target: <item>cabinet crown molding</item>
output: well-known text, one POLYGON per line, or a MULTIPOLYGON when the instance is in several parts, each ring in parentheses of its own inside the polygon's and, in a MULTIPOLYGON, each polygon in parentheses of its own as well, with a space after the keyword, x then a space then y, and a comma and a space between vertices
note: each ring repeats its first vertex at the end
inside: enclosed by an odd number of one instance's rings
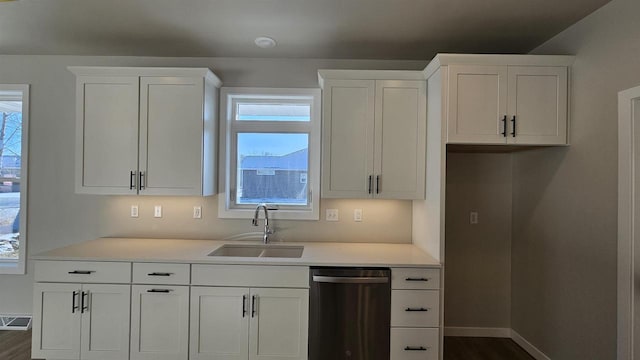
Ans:
POLYGON ((215 87, 220 88, 223 84, 220 78, 215 75, 212 70, 205 68, 171 67, 117 67, 95 66, 70 66, 66 68, 77 76, 161 76, 165 77, 169 76, 182 77, 202 77, 211 82, 215 87))
POLYGON ((462 65, 501 65, 524 66, 571 66, 575 60, 575 56, 571 55, 526 55, 504 54, 461 54, 441 53, 436 55, 433 59, 423 71, 424 78, 428 79, 434 72, 442 66, 453 64, 462 65))

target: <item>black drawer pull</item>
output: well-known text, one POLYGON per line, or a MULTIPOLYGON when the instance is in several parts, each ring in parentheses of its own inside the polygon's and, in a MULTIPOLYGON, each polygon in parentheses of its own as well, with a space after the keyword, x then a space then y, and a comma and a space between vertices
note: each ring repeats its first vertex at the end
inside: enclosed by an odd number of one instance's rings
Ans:
POLYGON ((161 272, 151 272, 153 273, 149 273, 148 276, 160 276, 167 277, 173 275, 173 273, 161 272))
POLYGON ((407 346, 403 349, 406 351, 427 351, 428 349, 422 346, 418 347, 415 347, 407 346))
POLYGON ((405 279, 405 281, 420 282, 427 282, 431 279, 429 278, 413 278, 409 277, 405 279))
POLYGON ((428 308, 424 308, 420 307, 422 308, 406 308, 405 311, 410 312, 426 312, 430 310, 428 308))
POLYGON ((96 271, 79 270, 76 270, 68 272, 68 274, 74 274, 89 275, 95 272, 96 271))
POLYGON ((173 290, 167 289, 150 289, 146 291, 149 293, 168 293, 172 291, 173 290))

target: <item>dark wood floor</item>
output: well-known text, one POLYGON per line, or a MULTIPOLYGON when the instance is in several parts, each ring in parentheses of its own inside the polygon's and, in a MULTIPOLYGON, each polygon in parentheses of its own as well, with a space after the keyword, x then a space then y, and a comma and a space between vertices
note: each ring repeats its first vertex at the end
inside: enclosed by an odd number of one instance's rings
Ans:
POLYGON ((0 359, 5 360, 31 360, 31 331, 19 331, 0 331, 0 359))
POLYGON ((536 360, 531 356, 512 340, 508 338, 486 338, 464 337, 445 337, 444 352, 444 359, 449 360, 536 360))
MULTIPOLYGON (((510 339, 506 338, 482 338, 460 337, 445 337, 445 343, 444 356, 445 360, 535 360, 520 347, 510 339)), ((31 360, 31 331, 0 331, 0 359, 5 360, 31 360)))

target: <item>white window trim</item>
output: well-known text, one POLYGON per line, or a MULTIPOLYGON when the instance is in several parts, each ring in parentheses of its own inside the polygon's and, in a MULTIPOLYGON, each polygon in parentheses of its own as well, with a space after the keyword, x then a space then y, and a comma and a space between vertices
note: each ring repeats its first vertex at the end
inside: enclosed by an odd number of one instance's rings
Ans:
POLYGON ((19 91, 22 93, 22 133, 21 156, 21 178, 20 187, 21 191, 20 198, 20 225, 19 223, 20 239, 19 256, 18 261, 4 260, 0 262, 0 274, 25 274, 27 253, 27 216, 28 212, 27 208, 28 178, 28 150, 29 116, 29 84, 0 84, 0 90, 19 91))
POLYGON ((258 96, 274 97, 283 96, 303 96, 312 98, 311 115, 311 133, 309 139, 309 168, 307 179, 310 192, 310 207, 303 210, 285 209, 270 212, 270 217, 274 219, 291 220, 319 220, 320 180, 320 161, 321 111, 321 89, 279 88, 272 88, 222 87, 220 95, 220 149, 218 211, 218 218, 239 219, 248 219, 254 217, 254 209, 238 209, 230 208, 230 193, 227 188, 227 184, 231 181, 230 157, 232 152, 231 147, 234 143, 231 138, 230 126, 232 119, 233 110, 231 105, 235 97, 258 96))

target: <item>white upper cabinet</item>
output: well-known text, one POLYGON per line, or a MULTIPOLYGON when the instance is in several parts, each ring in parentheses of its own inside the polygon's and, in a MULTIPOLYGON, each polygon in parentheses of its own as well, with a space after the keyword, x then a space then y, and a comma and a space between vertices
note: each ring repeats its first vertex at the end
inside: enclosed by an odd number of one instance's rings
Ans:
POLYGON ((319 74, 323 93, 323 154, 322 197, 333 198, 424 199, 426 132, 426 81, 420 80, 422 73, 409 71, 357 71, 321 70, 319 74))
POLYGON ((369 197, 371 192, 371 177, 374 173, 374 121, 375 81, 369 80, 333 80, 325 82, 323 94, 323 163, 322 197, 360 198, 369 197))
POLYGON ((514 144, 567 144, 568 102, 568 67, 542 67, 508 66, 508 87, 509 91, 508 108, 510 132, 507 136, 507 142, 514 144))
POLYGON ((568 99, 569 67, 573 61, 573 57, 565 56, 510 55, 438 55, 425 71, 428 78, 437 71, 444 74, 442 93, 446 95, 442 105, 447 111, 443 115, 447 125, 447 143, 458 144, 567 145, 568 141, 568 99))
POLYGON ((137 192, 131 185, 135 175, 130 172, 138 170, 138 111, 139 77, 128 77, 82 76, 77 78, 76 111, 77 115, 76 140, 78 154, 76 156, 76 190, 80 193, 105 194, 129 194, 137 192))
POLYGON ((450 65, 449 70, 450 81, 449 96, 449 108, 448 139, 450 143, 504 143, 506 138, 504 128, 507 118, 507 67, 495 66, 482 66, 470 65, 462 66, 450 65))
POLYGON ((221 83, 209 69, 70 67, 77 77, 76 193, 98 194, 183 195, 194 196, 215 194, 217 93, 221 83))

